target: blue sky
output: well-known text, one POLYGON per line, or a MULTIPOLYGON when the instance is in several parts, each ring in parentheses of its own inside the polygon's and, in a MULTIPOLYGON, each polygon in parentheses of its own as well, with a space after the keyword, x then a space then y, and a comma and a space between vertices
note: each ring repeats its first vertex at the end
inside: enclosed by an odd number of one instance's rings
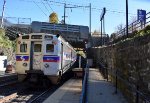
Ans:
MULTIPOLYGON (((47 2, 43 0, 6 0, 5 17, 14 17, 27 18, 31 18, 32 21, 48 21, 48 17, 52 12, 56 12, 58 15, 59 20, 61 21, 63 18, 62 18, 64 10, 64 6, 62 3, 66 2, 66 4, 73 4, 71 5, 66 5, 69 6, 75 5, 84 6, 88 6, 90 2, 92 6, 92 8, 96 8, 97 9, 92 9, 92 31, 96 30, 100 30, 100 20, 101 11, 103 7, 106 7, 107 11, 105 17, 105 29, 106 33, 110 35, 112 33, 116 31, 116 27, 120 24, 126 25, 125 24, 125 16, 126 18, 125 11, 125 6, 126 0, 48 0, 51 1, 55 1, 55 3, 53 2, 47 2), (56 3, 56 2, 60 2, 60 3, 56 3), (50 8, 49 6, 50 4, 50 8)), ((82 25, 89 26, 89 8, 73 8, 72 10, 69 8, 67 8, 66 11, 66 16, 68 16, 66 19, 66 23, 76 25, 82 25)), ((149 4, 150 6, 150 0, 128 0, 129 4, 129 22, 133 20, 133 18, 136 18, 137 16, 137 9, 142 9, 148 11, 146 12, 150 12, 149 4)), ((2 10, 3 0, 0 0, 0 12, 2 12, 2 10)), ((23 19, 25 20, 20 19, 19 18, 19 22, 26 21, 24 22, 29 22, 29 19, 23 19)), ((14 18, 10 20, 13 21, 17 23, 18 21, 18 20, 14 18)))

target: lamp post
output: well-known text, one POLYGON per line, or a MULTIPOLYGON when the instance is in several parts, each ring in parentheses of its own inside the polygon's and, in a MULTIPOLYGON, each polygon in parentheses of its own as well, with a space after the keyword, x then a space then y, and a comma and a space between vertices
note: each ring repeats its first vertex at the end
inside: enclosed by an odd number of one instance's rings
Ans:
POLYGON ((66 14, 65 16, 66 13, 66 2, 64 5, 64 25, 65 23, 66 14))
POLYGON ((126 33, 128 39, 128 0, 126 0, 126 33))
POLYGON ((105 33, 105 29, 104 18, 106 12, 106 8, 104 7, 101 14, 100 19, 101 23, 101 47, 103 44, 103 39, 102 34, 103 30, 102 29, 104 29, 104 33, 105 33), (103 26, 103 27, 102 28, 102 26, 103 26))

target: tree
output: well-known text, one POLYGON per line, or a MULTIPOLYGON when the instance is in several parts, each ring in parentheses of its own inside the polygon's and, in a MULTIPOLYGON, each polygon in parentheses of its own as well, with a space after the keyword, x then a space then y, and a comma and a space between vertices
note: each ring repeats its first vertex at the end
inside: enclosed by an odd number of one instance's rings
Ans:
POLYGON ((7 48, 11 46, 11 43, 5 35, 5 31, 2 29, 0 29, 0 47, 2 47, 7 48))
POLYGON ((49 17, 50 17, 50 21, 49 19, 50 23, 54 23, 57 24, 58 22, 58 15, 54 12, 52 13, 51 13, 49 17))
POLYGON ((116 28, 117 31, 120 31, 126 27, 121 23, 122 24, 119 24, 116 28))
POLYGON ((0 47, 1 55, 3 55, 7 56, 7 59, 8 63, 14 63, 14 51, 16 47, 16 41, 10 41, 6 35, 5 37, 5 30, 4 29, 0 29, 0 47))
POLYGON ((94 35, 100 35, 101 33, 97 30, 93 30, 95 31, 91 34, 94 35))
POLYGON ((0 47, 3 48, 11 48, 15 49, 15 41, 10 41, 6 35, 5 37, 5 30, 4 29, 0 29, 0 47))
POLYGON ((115 38, 116 40, 117 34, 116 33, 112 33, 110 36, 110 40, 113 41, 115 38))

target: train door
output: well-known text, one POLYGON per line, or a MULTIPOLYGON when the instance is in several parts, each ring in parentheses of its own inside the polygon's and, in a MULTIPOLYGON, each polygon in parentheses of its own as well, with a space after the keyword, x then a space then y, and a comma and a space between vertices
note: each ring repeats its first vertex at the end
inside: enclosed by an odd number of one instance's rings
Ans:
POLYGON ((42 62, 42 42, 36 41, 35 41, 31 43, 32 50, 31 54, 32 53, 31 55, 33 55, 32 60, 32 69, 35 70, 41 70, 42 62))

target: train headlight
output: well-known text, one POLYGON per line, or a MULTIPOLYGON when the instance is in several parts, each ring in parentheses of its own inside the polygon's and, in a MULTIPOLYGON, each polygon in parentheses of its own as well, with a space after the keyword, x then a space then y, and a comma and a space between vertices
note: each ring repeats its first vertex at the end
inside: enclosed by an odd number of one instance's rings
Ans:
POLYGON ((26 67, 27 65, 27 63, 23 63, 23 66, 26 67))
POLYGON ((49 67, 49 64, 45 64, 44 67, 47 68, 49 67))

